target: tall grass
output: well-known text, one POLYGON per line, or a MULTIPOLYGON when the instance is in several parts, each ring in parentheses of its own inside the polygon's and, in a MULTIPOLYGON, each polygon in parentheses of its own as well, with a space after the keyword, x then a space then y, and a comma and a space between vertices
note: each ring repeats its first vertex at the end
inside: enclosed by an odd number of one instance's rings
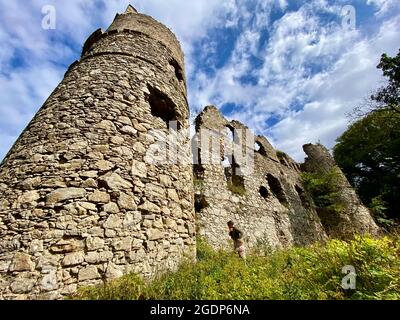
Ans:
POLYGON ((198 239, 198 263, 183 263, 177 272, 168 272, 149 283, 132 274, 100 287, 94 287, 81 289, 75 299, 187 299, 195 300, 208 299, 257 299, 400 299, 400 237, 386 237, 379 239, 363 236, 348 242, 331 239, 327 244, 317 244, 307 247, 297 247, 276 251, 265 256, 250 254, 245 262, 230 251, 215 251, 202 239, 198 239), (347 265, 353 266, 356 271, 356 290, 346 290, 341 287, 343 277, 342 268, 347 265))

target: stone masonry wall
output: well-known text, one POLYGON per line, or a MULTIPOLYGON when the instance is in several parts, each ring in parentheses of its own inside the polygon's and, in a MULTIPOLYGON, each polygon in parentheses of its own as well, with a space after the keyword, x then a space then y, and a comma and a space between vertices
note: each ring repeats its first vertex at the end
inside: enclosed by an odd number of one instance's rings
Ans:
MULTIPOLYGON (((155 165, 145 153, 155 139, 149 132, 156 129, 168 133, 168 120, 178 121, 180 131, 188 128, 188 109, 182 52, 177 41, 172 49, 162 39, 176 39, 167 28, 155 22, 152 34, 136 24, 145 19, 150 26, 153 21, 130 10, 116 17, 117 27, 105 33, 98 29, 89 39, 85 46, 81 60, 71 65, 63 80, 54 91, 19 138, 0 166, 0 299, 56 299, 76 291, 77 287, 101 283, 133 271, 149 278, 160 270, 175 269, 184 256, 194 259, 195 253, 195 223, 193 200, 192 168, 188 165, 155 165)), ((184 142, 180 147, 182 156, 190 158, 190 148, 184 142)))
POLYGON ((324 174, 334 170, 337 172, 336 182, 340 191, 338 195, 339 202, 344 206, 342 212, 334 212, 321 208, 317 210, 323 224, 328 234, 333 237, 345 238, 349 238, 356 234, 368 233, 374 235, 378 233, 379 229, 372 217, 370 212, 363 204, 343 173, 337 165, 327 149, 323 146, 319 144, 307 144, 302 147, 307 155, 305 162, 302 166, 302 170, 312 173, 324 174))
POLYGON ((255 137, 248 128, 239 122, 226 120, 215 106, 208 106, 196 117, 196 135, 192 142, 195 163, 194 167, 195 185, 195 207, 199 234, 205 237, 215 248, 228 246, 231 241, 228 235, 227 221, 233 220, 238 228, 244 232, 247 247, 252 249, 257 243, 269 244, 273 249, 293 245, 305 245, 318 241, 324 240, 329 236, 346 239, 357 233, 369 233, 375 236, 379 230, 367 208, 363 204, 325 147, 309 144, 303 147, 308 156, 303 164, 298 164, 285 153, 275 150, 265 137, 259 136, 255 137), (337 182, 340 186, 340 201, 344 206, 343 212, 339 214, 317 208, 302 184, 301 172, 314 172, 325 173, 329 171, 336 167, 339 174, 337 182), (238 146, 254 156, 247 164, 244 160, 231 159, 232 149, 238 146), (209 129, 213 138, 203 134, 209 129), (247 140, 243 132, 252 138, 247 140), (251 166, 255 170, 247 170, 251 166), (237 186, 232 189, 232 183, 237 186))
POLYGON ((76 291, 78 287, 99 284, 132 272, 150 278, 161 271, 175 269, 184 258, 196 259, 196 233, 203 236, 215 247, 229 246, 227 221, 232 220, 244 232, 247 248, 262 243, 278 248, 293 245, 305 245, 326 239, 327 235, 344 236, 350 231, 376 233, 378 229, 368 211, 362 204, 342 173, 340 181, 343 187, 342 198, 348 211, 332 222, 317 209, 302 185, 301 169, 309 172, 328 171, 336 165, 328 151, 320 146, 306 145, 303 150, 309 155, 302 167, 283 152, 276 151, 264 136, 254 136, 242 122, 226 120, 215 106, 208 106, 196 117, 196 134, 192 141, 192 151, 186 132, 189 128, 189 114, 183 53, 175 36, 167 27, 129 6, 125 14, 118 14, 106 32, 98 29, 88 38, 83 47, 81 59, 70 66, 63 79, 21 135, 0 166, 0 299, 59 299, 76 291), (155 143, 162 136, 177 137, 164 145, 155 143), (171 150, 176 150, 177 162, 171 162, 171 150), (153 161, 159 155, 166 155, 165 161, 153 161), (204 138, 203 131, 212 132, 212 137, 204 138), (239 154, 250 154, 249 158, 242 158, 239 154), (241 151, 233 156, 234 149, 241 151))
MULTIPOLYGON (((250 248, 261 242, 266 243, 275 248, 284 247, 292 245, 305 245, 326 238, 326 234, 311 200, 304 191, 301 182, 299 165, 287 155, 277 152, 263 136, 254 137, 259 148, 256 152, 254 144, 242 143, 254 156, 254 172, 246 172, 245 162, 240 167, 242 171, 242 177, 245 194, 234 194, 227 186, 226 170, 231 174, 230 168, 222 163, 231 142, 227 136, 228 127, 239 131, 249 129, 237 121, 227 121, 214 106, 209 106, 196 118, 196 129, 197 135, 193 143, 195 157, 200 158, 200 164, 194 166, 196 212, 198 224, 199 234, 207 238, 214 247, 224 247, 228 245, 229 241, 227 221, 233 220, 238 228, 244 232, 246 244, 250 248), (222 154, 212 152, 213 161, 210 160, 210 149, 204 147, 201 142, 203 135, 199 133, 205 129, 212 129, 220 138, 220 142, 226 148, 222 154)), ((238 138, 234 135, 235 142, 239 144, 246 137, 238 138)))

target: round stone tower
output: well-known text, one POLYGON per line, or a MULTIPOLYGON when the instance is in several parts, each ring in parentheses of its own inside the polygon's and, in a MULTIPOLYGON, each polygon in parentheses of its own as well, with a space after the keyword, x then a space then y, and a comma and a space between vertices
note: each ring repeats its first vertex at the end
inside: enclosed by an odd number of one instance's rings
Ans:
MULTIPOLYGON (((0 166, 0 299, 56 299, 75 292, 77 287, 98 284, 134 271, 147 278, 164 270, 176 268, 183 257, 195 258, 195 223, 194 219, 192 170, 189 163, 155 162, 149 152, 159 136, 176 136, 188 129, 189 110, 187 101, 183 54, 177 39, 167 27, 129 6, 125 13, 117 15, 107 31, 96 30, 84 44, 81 59, 70 66, 63 79, 21 135, 0 166)), ((178 139, 175 143, 179 151, 179 158, 190 158, 188 139, 178 139)))

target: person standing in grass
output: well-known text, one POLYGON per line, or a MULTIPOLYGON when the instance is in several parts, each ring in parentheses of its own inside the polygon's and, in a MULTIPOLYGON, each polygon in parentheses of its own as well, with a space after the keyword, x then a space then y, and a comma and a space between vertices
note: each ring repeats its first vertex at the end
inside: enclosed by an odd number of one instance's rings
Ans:
POLYGON ((234 242, 234 250, 238 253, 239 257, 240 257, 244 259, 246 258, 245 249, 243 238, 243 232, 236 228, 234 225, 233 221, 228 221, 227 226, 228 224, 229 231, 229 235, 234 242))

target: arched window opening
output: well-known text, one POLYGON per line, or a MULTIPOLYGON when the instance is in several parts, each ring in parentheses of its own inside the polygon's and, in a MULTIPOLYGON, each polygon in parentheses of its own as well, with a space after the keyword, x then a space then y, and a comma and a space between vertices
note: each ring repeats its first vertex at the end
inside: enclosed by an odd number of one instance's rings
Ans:
POLYGON ((183 81, 184 79, 183 71, 178 62, 174 59, 173 59, 168 63, 174 68, 175 72, 175 75, 176 77, 179 81, 183 81))
POLYGON ((231 162, 230 162, 228 157, 224 157, 223 161, 221 163, 224 168, 230 168, 231 166, 231 162))
POLYGON ((267 155, 266 151, 264 147, 260 142, 256 141, 255 143, 255 147, 254 147, 256 152, 264 156, 268 156, 267 155))
POLYGON ((270 174, 267 174, 267 181, 273 194, 282 204, 287 205, 288 203, 284 190, 280 182, 277 178, 270 174))
POLYGON ((224 170, 225 175, 227 182, 227 186, 230 191, 236 194, 240 195, 244 195, 246 191, 245 188, 243 175, 240 174, 240 167, 235 161, 234 157, 227 158, 230 160, 230 166, 225 167, 224 170))
POLYGON ((226 124, 226 132, 229 139, 229 141, 233 142, 234 143, 240 143, 239 135, 237 130, 232 126, 228 124, 227 126, 226 124))
POLYGON ((229 165, 228 162, 229 160, 229 163, 232 163, 231 159, 234 148, 234 131, 230 129, 232 128, 226 127, 225 128, 223 135, 223 161, 226 161, 222 164, 225 166, 229 165))
POLYGON ((230 126, 226 126, 225 128, 225 132, 226 134, 227 140, 229 143, 233 143, 234 141, 234 128, 230 126))
POLYGON ((202 151, 199 139, 199 137, 196 133, 191 139, 191 147, 193 163, 194 165, 198 165, 202 164, 202 151))
POLYGON ((221 163, 222 167, 226 169, 232 165, 233 161, 232 159, 234 150, 234 133, 233 128, 229 126, 225 126, 223 130, 219 132, 220 138, 221 163))

